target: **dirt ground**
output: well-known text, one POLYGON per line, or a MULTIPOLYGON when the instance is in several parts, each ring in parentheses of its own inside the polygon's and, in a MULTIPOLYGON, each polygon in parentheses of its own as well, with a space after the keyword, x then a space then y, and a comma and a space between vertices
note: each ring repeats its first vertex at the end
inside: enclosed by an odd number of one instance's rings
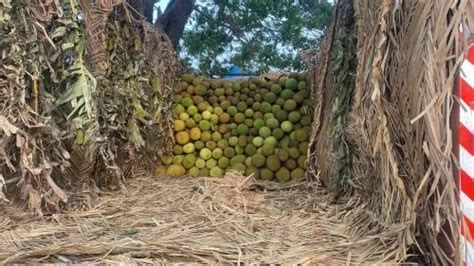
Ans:
POLYGON ((116 192, 104 194, 91 209, 86 211, 71 211, 38 218, 33 218, 11 206, 0 210, 0 264, 21 263, 137 264, 175 263, 218 264, 257 263, 310 264, 345 264, 364 260, 364 254, 357 250, 366 239, 353 240, 349 233, 350 224, 342 222, 348 203, 328 204, 330 197, 314 184, 300 183, 287 184, 267 183, 257 183, 250 179, 232 174, 220 179, 179 179, 144 177, 132 179, 127 192, 116 192))

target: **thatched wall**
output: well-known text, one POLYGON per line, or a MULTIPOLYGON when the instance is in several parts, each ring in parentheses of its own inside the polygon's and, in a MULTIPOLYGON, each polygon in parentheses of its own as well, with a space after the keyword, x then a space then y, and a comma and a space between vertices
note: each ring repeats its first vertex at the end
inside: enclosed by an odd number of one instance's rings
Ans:
POLYGON ((51 1, 8 0, 0 2, 0 202, 19 198, 40 215, 46 210, 84 203, 92 190, 83 186, 108 185, 120 186, 136 171, 135 162, 153 161, 162 152, 166 152, 171 134, 170 108, 172 87, 177 63, 172 46, 165 34, 148 24, 134 21, 129 14, 125 3, 120 0, 84 1, 71 1, 67 0, 51 1), (71 194, 75 191, 85 191, 85 194, 71 194))
POLYGON ((313 167, 312 174, 337 193, 342 191, 351 192, 361 199, 360 206, 363 210, 354 213, 354 234, 369 234, 378 235, 372 243, 368 243, 368 250, 382 258, 404 260, 412 256, 422 255, 425 262, 446 264, 453 259, 452 250, 456 247, 459 217, 456 186, 453 176, 454 161, 450 117, 454 102, 453 89, 460 61, 463 55, 458 31, 462 18, 469 22, 470 27, 474 28, 474 11, 472 1, 466 0, 431 1, 358 0, 354 1, 340 1, 333 26, 324 47, 328 51, 323 54, 315 67, 313 94, 322 96, 314 122, 317 129, 310 151, 313 167), (348 36, 338 33, 351 30, 345 22, 350 21, 353 10, 356 24, 355 31, 357 46, 353 55, 350 46, 340 47, 333 44, 348 36), (355 85, 342 90, 343 94, 350 95, 349 109, 339 109, 340 77, 345 75, 349 81, 352 74, 355 78, 355 85), (356 56, 357 64, 352 68, 344 69, 338 68, 337 53, 346 58, 356 56), (340 123, 342 135, 335 134, 332 125, 340 123))

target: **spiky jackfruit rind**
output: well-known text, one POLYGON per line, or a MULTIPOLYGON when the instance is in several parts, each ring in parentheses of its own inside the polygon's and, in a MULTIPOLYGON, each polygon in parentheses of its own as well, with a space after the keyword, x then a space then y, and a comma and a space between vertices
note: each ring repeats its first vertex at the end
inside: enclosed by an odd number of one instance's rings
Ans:
POLYGON ((200 139, 201 137, 201 130, 199 128, 195 127, 191 129, 189 133, 190 137, 191 140, 196 141, 200 139))
POLYGON ((182 164, 185 169, 189 169, 194 166, 195 166, 196 158, 197 157, 193 154, 188 154, 184 156, 184 161, 183 159, 182 164))
POLYGON ((204 159, 202 160, 207 160, 211 158, 212 156, 212 152, 208 148, 204 148, 200 150, 199 154, 200 158, 204 159))
POLYGON ((293 78, 288 78, 290 79, 287 79, 285 83, 285 87, 286 89, 297 90, 298 86, 298 82, 297 80, 293 78))
POLYGON ((243 147, 241 148, 245 148, 246 144, 247 146, 247 141, 248 137, 245 135, 240 135, 238 138, 238 146, 243 147))
POLYGON ((266 102, 262 102, 260 105, 260 110, 263 114, 271 112, 272 105, 270 103, 266 102))
POLYGON ((230 116, 234 116, 238 111, 237 107, 233 106, 229 106, 226 111, 227 111, 227 112, 230 116))
POLYGON ((292 170, 298 167, 297 161, 291 158, 289 159, 284 162, 284 166, 290 170, 292 170))
POLYGON ((271 132, 272 132, 270 128, 265 126, 265 127, 260 128, 258 132, 260 137, 264 138, 264 139, 270 136, 271 136, 271 132))
POLYGON ((250 157, 256 154, 257 150, 257 148, 252 144, 247 144, 245 148, 245 154, 250 157))
POLYGON ((212 158, 213 158, 217 160, 223 156, 223 151, 222 149, 217 147, 218 148, 215 148, 212 152, 212 158))
POLYGON ((182 131, 186 129, 186 123, 184 121, 180 120, 175 120, 175 131, 177 132, 182 131))
POLYGON ((217 147, 217 143, 214 141, 211 140, 206 142, 206 147, 212 151, 213 150, 217 147))
POLYGON ((187 154, 190 154, 194 152, 195 150, 195 148, 194 143, 188 143, 184 145, 183 148, 183 152, 187 154))
POLYGON ((274 146, 272 147, 276 147, 278 143, 277 139, 273 136, 270 136, 266 138, 265 137, 264 144, 268 144, 274 146))
POLYGON ((197 158, 195 164, 196 167, 200 169, 205 168, 206 166, 206 161, 201 158, 197 158))
POLYGON ((229 169, 236 171, 240 173, 244 173, 246 168, 246 166, 242 163, 237 163, 233 165, 231 165, 231 167, 229 169))
POLYGON ((275 172, 276 171, 281 168, 281 163, 278 157, 274 155, 267 157, 266 162, 266 167, 271 170, 275 172))
POLYGON ((176 144, 174 145, 173 146, 173 154, 175 155, 179 155, 183 153, 183 149, 182 145, 176 144))
POLYGON ((305 170, 304 170, 301 168, 297 168, 291 171, 291 179, 294 180, 303 180, 305 177, 305 170))
POLYGON ((231 158, 235 155, 235 151, 234 148, 230 147, 228 147, 224 149, 224 156, 225 156, 230 159, 231 158))
POLYGON ((176 164, 172 164, 169 166, 168 167, 166 171, 166 174, 174 177, 180 177, 186 174, 186 170, 182 165, 176 164))
POLYGON ((234 156, 230 159, 230 164, 231 166, 236 164, 241 163, 243 164, 245 161, 245 156, 242 154, 238 154, 234 156))
POLYGON ((225 170, 229 165, 230 161, 229 158, 225 157, 220 157, 218 160, 218 165, 220 168, 225 170))
POLYGON ((266 159, 264 155, 257 153, 252 158, 252 163, 255 167, 259 168, 264 166, 266 162, 266 159))
POLYGON ((276 138, 278 140, 282 139, 285 135, 285 134, 281 128, 276 128, 272 130, 272 136, 276 138))
POLYGON ((192 99, 188 97, 184 97, 181 101, 181 105, 185 107, 186 108, 194 104, 192 99))
POLYGON ((286 168, 285 167, 281 167, 275 174, 277 181, 282 182, 286 182, 290 180, 291 179, 291 175, 290 171, 286 168))
POLYGON ((274 146, 269 144, 264 144, 261 149, 261 151, 262 155, 267 156, 273 155, 274 153, 274 146))
POLYGON ((265 122, 266 126, 271 129, 279 128, 280 124, 276 118, 268 118, 265 122))
POLYGON ((293 123, 297 123, 299 120, 300 122, 301 116, 300 112, 296 111, 291 111, 288 115, 288 121, 292 122, 293 123))
POLYGON ((211 168, 209 172, 211 178, 212 177, 222 177, 224 174, 224 170, 217 166, 215 166, 211 168))
POLYGON ((285 133, 289 133, 293 131, 293 124, 289 121, 285 121, 281 123, 281 128, 285 133))
POLYGON ((171 163, 176 164, 180 164, 182 163, 184 159, 184 155, 175 155, 173 158, 173 162, 171 163))
POLYGON ((274 93, 272 92, 268 92, 265 94, 264 101, 269 103, 272 104, 276 101, 277 97, 278 96, 274 93))
POLYGON ((211 123, 210 125, 209 121, 205 120, 201 120, 199 123, 199 128, 203 131, 207 131, 211 129, 211 123))
POLYGON ((192 177, 198 177, 200 173, 200 169, 196 167, 193 167, 188 170, 188 175, 192 177))
POLYGON ((268 181, 270 181, 274 179, 274 172, 269 169, 265 168, 261 169, 260 170, 260 179, 268 181))
POLYGON ((284 109, 287 111, 292 111, 296 109, 297 105, 297 104, 293 99, 289 99, 287 100, 286 100, 283 106, 283 110, 284 109))

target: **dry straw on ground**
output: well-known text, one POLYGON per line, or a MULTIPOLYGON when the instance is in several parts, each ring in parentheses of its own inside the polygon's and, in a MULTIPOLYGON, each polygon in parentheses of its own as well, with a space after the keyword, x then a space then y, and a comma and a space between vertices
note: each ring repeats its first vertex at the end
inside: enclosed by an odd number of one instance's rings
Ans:
POLYGON ((28 220, 23 213, 18 213, 13 209, 7 209, 0 213, 0 263, 68 262, 81 263, 117 263, 134 264, 175 262, 216 264, 241 263, 281 263, 294 264, 299 263, 332 265, 376 259, 358 250, 362 243, 369 241, 368 237, 353 238, 348 234, 352 221, 345 218, 351 211, 347 202, 328 204, 328 196, 313 183, 296 183, 285 184, 267 183, 256 183, 254 180, 229 172, 223 179, 203 179, 139 178, 131 180, 126 196, 121 192, 104 194, 97 206, 87 211, 71 211, 50 216, 44 219, 28 220))

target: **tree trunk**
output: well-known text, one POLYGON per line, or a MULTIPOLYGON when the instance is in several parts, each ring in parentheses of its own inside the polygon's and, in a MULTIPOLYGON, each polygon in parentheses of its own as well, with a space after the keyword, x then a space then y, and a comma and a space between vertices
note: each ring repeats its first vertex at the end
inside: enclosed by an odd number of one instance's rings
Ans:
POLYGON ((153 15, 154 5, 159 1, 157 0, 130 0, 130 4, 139 14, 135 12, 133 12, 133 14, 136 19, 143 19, 144 16, 151 24, 153 21, 153 15))
POLYGON ((185 26, 194 8, 195 0, 171 0, 167 6, 163 14, 157 19, 156 24, 158 26, 167 34, 173 45, 175 49, 176 48, 183 34, 185 26))

